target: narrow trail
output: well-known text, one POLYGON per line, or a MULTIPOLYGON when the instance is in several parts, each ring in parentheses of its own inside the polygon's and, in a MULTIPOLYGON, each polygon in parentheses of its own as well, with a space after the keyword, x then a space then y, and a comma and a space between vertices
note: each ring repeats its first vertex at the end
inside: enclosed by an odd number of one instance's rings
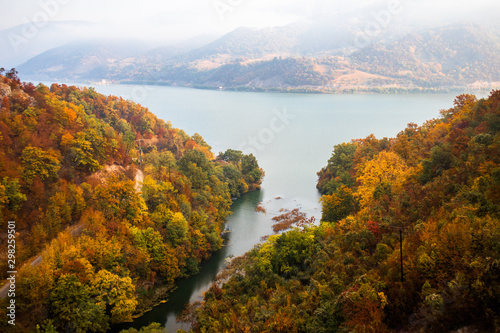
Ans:
MULTIPOLYGON (((135 184, 134 187, 137 192, 141 192, 144 178, 144 173, 140 170, 138 170, 134 179, 135 184)), ((80 224, 68 226, 65 231, 69 231, 72 236, 79 236, 83 230, 84 225, 80 223, 80 224)), ((18 271, 28 264, 32 266, 38 266, 42 262, 43 258, 43 252, 37 256, 31 259, 26 262, 19 268, 16 270, 18 271)), ((9 291, 10 283, 6 282, 0 288, 0 298, 4 298, 7 297, 9 291)))
POLYGON ((134 185, 136 191, 139 192, 142 190, 143 180, 144 182, 144 176, 143 172, 139 169, 138 169, 134 179, 135 183, 135 187, 134 185))
MULTIPOLYGON (((22 264, 20 268, 17 269, 18 272, 24 267, 29 264, 29 265, 33 266, 37 266, 42 262, 43 258, 43 253, 35 257, 22 264)), ((80 224, 76 225, 68 226, 65 231, 69 231, 70 232, 72 236, 76 236, 80 235, 83 230, 83 224, 80 224)), ((8 292, 10 283, 6 282, 0 289, 0 298, 4 298, 7 297, 8 292)))

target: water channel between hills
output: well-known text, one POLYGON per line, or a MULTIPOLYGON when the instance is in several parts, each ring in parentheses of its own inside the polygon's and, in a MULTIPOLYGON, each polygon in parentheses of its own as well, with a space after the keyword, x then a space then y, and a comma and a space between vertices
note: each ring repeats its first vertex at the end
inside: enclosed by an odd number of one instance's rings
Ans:
POLYGON ((146 107, 160 118, 172 122, 173 126, 182 129, 189 134, 199 133, 212 148, 214 155, 229 148, 242 150, 246 153, 254 153, 266 175, 260 191, 250 193, 235 201, 232 206, 233 214, 227 218, 227 226, 232 232, 228 235, 227 244, 211 258, 202 264, 198 275, 177 282, 177 289, 169 296, 169 300, 127 325, 113 328, 141 327, 152 322, 160 322, 171 333, 180 328, 189 330, 189 326, 176 323, 175 318, 183 309, 186 303, 202 299, 203 292, 209 288, 214 277, 224 266, 226 257, 243 255, 261 240, 261 236, 271 234, 272 217, 278 215, 281 208, 291 209, 299 208, 309 216, 315 216, 319 221, 321 213, 319 201, 320 196, 315 187, 317 178, 316 172, 327 163, 334 145, 357 138, 363 138, 372 133, 377 137, 394 137, 410 122, 421 124, 426 120, 439 117, 439 110, 452 107, 455 95, 447 94, 372 95, 330 95, 228 92, 157 86, 109 85, 96 87, 97 92, 119 96, 136 101, 146 107), (255 212, 255 207, 262 201, 268 213, 255 212))

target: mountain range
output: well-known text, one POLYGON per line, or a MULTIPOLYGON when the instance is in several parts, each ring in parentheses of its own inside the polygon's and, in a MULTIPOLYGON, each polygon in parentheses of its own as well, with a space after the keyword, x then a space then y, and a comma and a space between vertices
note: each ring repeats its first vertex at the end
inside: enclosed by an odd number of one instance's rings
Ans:
POLYGON ((211 41, 207 38, 196 38, 182 43, 156 47, 140 42, 124 40, 98 40, 73 42, 49 49, 17 67, 23 76, 34 80, 92 82, 102 82, 160 84, 219 89, 291 91, 304 92, 405 91, 442 91, 467 88, 472 89, 489 89, 500 86, 500 33, 498 29, 471 23, 460 23, 422 28, 403 29, 393 26, 374 34, 340 21, 318 24, 302 22, 271 28, 239 28, 211 41))

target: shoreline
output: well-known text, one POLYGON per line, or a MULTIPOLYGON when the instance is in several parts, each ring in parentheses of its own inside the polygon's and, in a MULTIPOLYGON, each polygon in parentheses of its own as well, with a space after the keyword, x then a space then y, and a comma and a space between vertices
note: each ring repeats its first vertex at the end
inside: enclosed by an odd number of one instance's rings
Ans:
POLYGON ((368 87, 364 86, 344 88, 322 87, 324 86, 310 87, 305 86, 289 87, 266 87, 268 88, 245 86, 234 86, 228 87, 207 85, 195 84, 181 84, 162 82, 138 81, 110 81, 105 83, 89 80, 85 80, 78 82, 66 80, 48 79, 39 80, 30 78, 24 82, 47 84, 49 82, 59 84, 65 84, 71 86, 97 87, 111 85, 126 85, 149 86, 183 88, 201 90, 241 92, 246 92, 294 94, 343 95, 353 95, 357 94, 364 95, 378 94, 383 95, 406 94, 459 94, 464 93, 483 94, 500 89, 500 86, 493 85, 480 87, 462 86, 440 87, 386 87, 382 86, 378 87, 368 87))

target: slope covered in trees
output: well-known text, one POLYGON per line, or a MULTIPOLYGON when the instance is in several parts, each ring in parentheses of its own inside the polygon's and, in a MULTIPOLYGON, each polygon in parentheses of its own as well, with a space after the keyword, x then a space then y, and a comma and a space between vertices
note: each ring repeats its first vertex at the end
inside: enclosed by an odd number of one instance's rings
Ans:
POLYGON ((352 20, 343 14, 322 24, 318 22, 308 24, 294 23, 281 27, 256 29, 239 28, 204 46, 178 47, 165 47, 139 52, 141 48, 136 42, 127 46, 120 42, 74 43, 50 50, 34 57, 19 67, 23 75, 42 80, 64 80, 80 82, 90 80, 175 85, 214 89, 218 88, 254 91, 310 92, 335 93, 369 92, 390 93, 394 92, 451 91, 470 91, 496 89, 500 80, 500 67, 497 60, 500 54, 500 35, 498 29, 489 26, 463 22, 459 23, 425 28, 408 27, 404 29, 394 27, 373 33, 367 30, 365 22, 375 23, 371 15, 362 19, 352 20), (353 26, 353 21, 364 22, 360 27, 353 26))
POLYGON ((441 118, 428 121, 421 126, 410 124, 394 138, 377 139, 373 136, 336 145, 327 166, 319 172, 318 188, 322 191, 322 222, 319 226, 293 230, 280 235, 274 235, 244 256, 234 260, 228 269, 205 295, 204 301, 195 312, 193 331, 198 332, 376 332, 398 331, 423 332, 446 332, 472 325, 485 332, 499 331, 500 324, 500 91, 493 91, 488 98, 479 100, 471 95, 457 96, 452 109, 443 110, 441 118))
MULTIPOLYGON (((156 117, 144 107, 117 97, 98 94, 91 88, 80 88, 54 84, 50 87, 21 82, 14 69, 0 76, 0 202, 1 230, 7 230, 7 221, 16 221, 16 265, 18 272, 16 287, 16 326, 8 325, 3 319, 0 330, 29 331, 41 324, 42 329, 81 332, 106 330, 111 324, 130 320, 133 314, 144 310, 156 299, 162 297, 172 288, 174 280, 197 273, 199 263, 221 247, 225 218, 230 212, 231 199, 258 188, 264 174, 254 156, 231 150, 214 157, 208 145, 198 133, 191 136, 156 117), (27 264, 28 260, 41 252, 43 261, 37 265, 27 264)), ((0 275, 5 280, 7 270, 7 238, 3 232, 1 243, 0 275)), ((0 313, 5 319, 7 299, 3 299, 0 313)))

